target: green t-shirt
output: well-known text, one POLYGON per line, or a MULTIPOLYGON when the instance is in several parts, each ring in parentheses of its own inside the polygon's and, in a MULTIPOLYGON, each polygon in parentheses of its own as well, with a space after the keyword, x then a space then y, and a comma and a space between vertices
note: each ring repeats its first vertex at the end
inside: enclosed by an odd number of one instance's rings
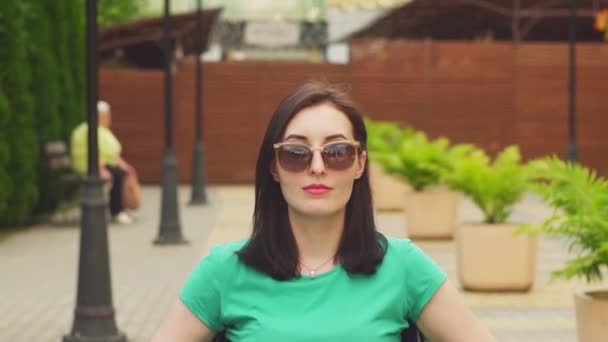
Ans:
MULTIPOLYGON (((87 144, 88 140, 88 126, 86 123, 82 123, 73 130, 71 137, 71 156, 74 169, 78 172, 84 174, 87 172, 88 156, 88 148, 87 144)), ((111 131, 108 128, 99 126, 97 131, 98 139, 98 145, 99 157, 101 160, 102 164, 116 165, 120 156, 122 148, 121 144, 111 131)))
POLYGON ((439 268, 435 262, 409 240, 388 238, 388 248, 384 259, 374 275, 350 275, 339 265, 328 272, 319 275, 314 279, 304 276, 285 281, 278 281, 241 263, 235 253, 246 241, 215 246, 207 257, 203 258, 190 275, 180 293, 180 297, 185 306, 215 332, 227 329, 227 338, 233 342, 252 341, 291 341, 400 341, 400 331, 408 327, 408 321, 417 321, 424 307, 446 278, 446 274, 439 268))

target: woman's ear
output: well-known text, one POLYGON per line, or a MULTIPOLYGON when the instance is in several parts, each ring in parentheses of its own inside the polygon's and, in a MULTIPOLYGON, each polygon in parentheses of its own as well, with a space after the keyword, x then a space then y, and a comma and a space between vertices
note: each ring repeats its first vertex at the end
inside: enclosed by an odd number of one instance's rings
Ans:
POLYGON ((358 157, 358 161, 357 166, 358 167, 356 171, 356 179, 359 179, 362 175, 365 169, 365 167, 367 159, 367 153, 366 151, 362 151, 358 157))

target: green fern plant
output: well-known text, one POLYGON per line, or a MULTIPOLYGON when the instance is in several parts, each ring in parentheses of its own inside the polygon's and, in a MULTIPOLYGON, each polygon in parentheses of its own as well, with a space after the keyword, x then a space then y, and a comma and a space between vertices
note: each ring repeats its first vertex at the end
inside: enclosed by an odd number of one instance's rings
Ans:
POLYGON ((576 255, 561 268, 553 272, 551 277, 570 279, 574 277, 583 277, 589 282, 602 280, 604 271, 608 268, 608 182, 590 169, 580 165, 562 161, 556 157, 548 157, 530 162, 530 177, 532 190, 542 196, 545 202, 555 209, 554 214, 538 225, 526 225, 519 231, 532 232, 539 232, 566 237, 569 241, 569 251, 576 255))
POLYGON ((457 154, 462 153, 462 149, 451 149, 450 144, 448 139, 443 137, 433 140, 429 140, 424 132, 416 132, 406 139, 402 139, 392 152, 382 156, 382 163, 387 171, 404 179, 417 191, 421 191, 430 186, 441 184, 445 173, 451 169, 453 160, 457 154))
POLYGON ((367 118, 364 119, 367 132, 367 144, 368 150, 371 154, 378 152, 383 153, 391 150, 394 145, 400 140, 404 132, 398 123, 389 121, 377 121, 367 118))
POLYGON ((506 148, 492 161, 483 150, 476 148, 468 150, 467 154, 455 159, 452 170, 446 173, 444 180, 448 186, 469 196, 484 215, 484 223, 497 224, 506 222, 510 215, 514 206, 521 198, 526 190, 526 168, 521 162, 521 155, 518 147, 513 145, 506 148))
POLYGON ((413 129, 409 127, 403 127, 398 123, 390 121, 377 121, 365 118, 366 129, 368 134, 367 143, 367 147, 370 160, 379 164, 385 170, 390 166, 390 162, 387 164, 390 159, 389 155, 395 153, 395 149, 402 141, 407 139, 413 135, 413 129))

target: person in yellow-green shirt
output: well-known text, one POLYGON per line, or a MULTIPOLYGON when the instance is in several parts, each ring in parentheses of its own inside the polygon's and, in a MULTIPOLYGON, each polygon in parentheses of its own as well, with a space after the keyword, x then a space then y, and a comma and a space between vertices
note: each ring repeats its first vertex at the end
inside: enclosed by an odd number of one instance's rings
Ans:
MULTIPOLYGON (((133 216, 126 209, 132 210, 139 208, 140 197, 139 182, 135 168, 121 157, 122 145, 110 129, 112 121, 110 105, 104 101, 99 101, 97 105, 98 113, 98 143, 100 176, 103 180, 111 182, 109 207, 111 216, 116 223, 125 224, 133 222, 133 216)), ((71 137, 71 155, 75 171, 83 175, 87 173, 88 155, 87 141, 88 137, 88 124, 84 122, 75 128, 71 137)))

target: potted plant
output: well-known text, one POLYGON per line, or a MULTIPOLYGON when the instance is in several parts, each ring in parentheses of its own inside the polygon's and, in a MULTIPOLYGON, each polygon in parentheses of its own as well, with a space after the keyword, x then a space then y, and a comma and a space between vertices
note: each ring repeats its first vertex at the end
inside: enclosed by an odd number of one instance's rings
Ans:
POLYGON ((538 245, 537 234, 524 234, 514 235, 521 224, 510 220, 510 215, 515 204, 520 201, 527 188, 526 169, 522 162, 518 146, 508 146, 492 161, 483 150, 477 149, 465 157, 455 161, 452 171, 445 178, 446 183, 452 188, 468 196, 483 214, 483 222, 466 222, 459 225, 455 235, 456 251, 459 279, 464 289, 487 291, 528 291, 534 283, 538 245))
POLYGON ((407 138, 413 131, 409 128, 402 128, 398 123, 386 121, 376 121, 366 118, 365 122, 368 134, 368 142, 367 146, 369 156, 370 182, 375 210, 386 211, 394 211, 403 210, 403 204, 405 193, 409 190, 409 185, 401 179, 386 172, 384 162, 387 154, 394 153, 395 147, 400 141, 407 138))
POLYGON ((415 132, 410 138, 401 140, 393 153, 383 156, 383 163, 387 172, 398 175, 410 184, 411 188, 406 194, 404 204, 405 218, 408 235, 412 238, 451 238, 458 218, 457 215, 459 207, 459 194, 447 188, 443 182, 443 176, 451 167, 453 160, 471 148, 467 144, 451 148, 447 139, 442 137, 434 140, 429 140, 423 132, 415 132))
MULTIPOLYGON (((545 202, 555 209, 554 214, 539 225, 526 225, 520 230, 546 233, 551 235, 565 237, 569 243, 569 251, 576 255, 560 269, 552 272, 552 278, 564 278, 583 277, 588 283, 601 282, 608 269, 608 182, 589 169, 580 165, 562 161, 555 157, 548 157, 530 162, 533 191, 541 195, 545 202)), ((577 322, 578 341, 593 342, 606 341, 608 334, 608 287, 604 285, 598 288, 578 291, 574 294, 577 322)))

